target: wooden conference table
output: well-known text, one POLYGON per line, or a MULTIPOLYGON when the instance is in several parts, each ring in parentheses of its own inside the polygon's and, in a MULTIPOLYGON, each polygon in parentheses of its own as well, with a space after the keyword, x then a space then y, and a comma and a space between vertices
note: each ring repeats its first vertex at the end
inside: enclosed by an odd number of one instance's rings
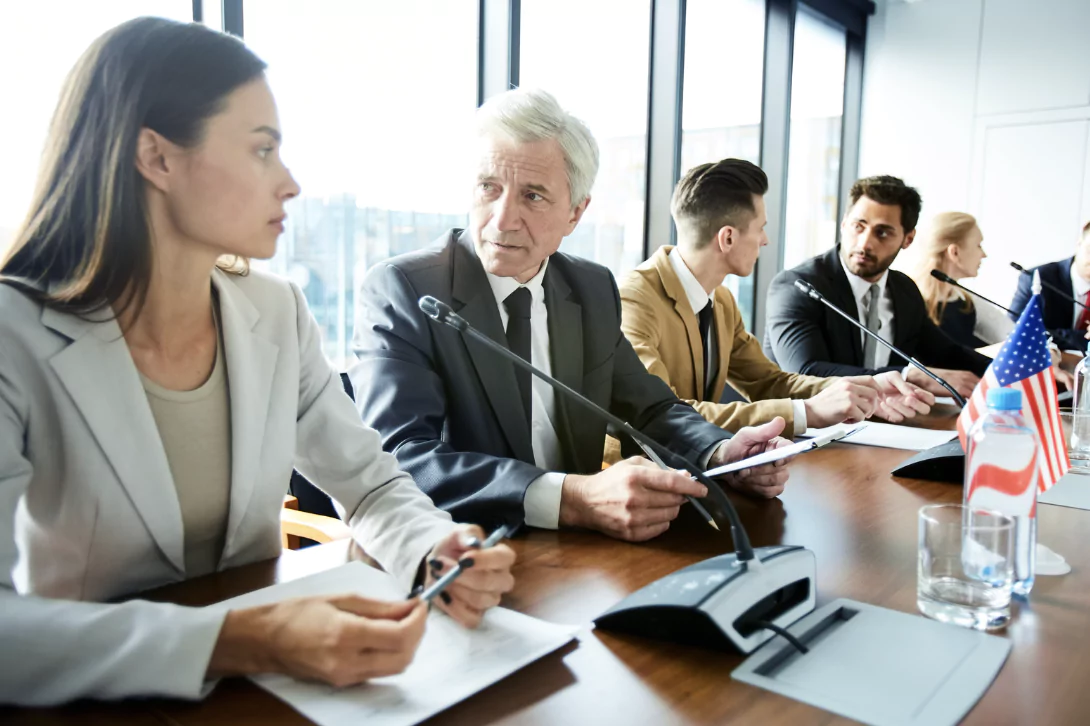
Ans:
MULTIPOLYGON (((743 659, 738 656, 583 629, 574 642, 427 722, 439 724, 685 724, 689 723, 806 724, 849 723, 829 713, 730 679, 730 673, 743 659)), ((795 459, 786 491, 779 500, 757 502, 734 497, 754 545, 803 544, 817 556, 818 605, 843 596, 914 614, 916 579, 916 512, 924 503, 960 501, 959 486, 890 477, 888 472, 911 452, 837 444, 795 459)), ((1039 539, 1066 557, 1074 570, 1065 577, 1039 577, 1029 606, 1016 606, 1015 620, 1005 633, 1015 646, 997 679, 964 724, 1076 724, 1090 720, 1090 512, 1042 504, 1039 511, 1039 539)), ((516 588, 503 605, 550 621, 586 624, 625 595, 678 568, 730 549, 729 538, 709 530, 687 508, 668 533, 651 542, 633 546, 592 533, 535 531, 511 542, 518 555, 516 588)), ((52 710, 0 710, 0 723, 20 724, 304 724, 309 721, 246 680, 230 680, 201 703, 154 700, 113 704, 83 702, 52 710)), ((188 604, 207 604, 267 585, 336 566, 352 555, 346 542, 336 542, 159 590, 152 597, 188 604)), ((953 408, 939 407, 919 424, 947 430, 954 426, 953 408)))

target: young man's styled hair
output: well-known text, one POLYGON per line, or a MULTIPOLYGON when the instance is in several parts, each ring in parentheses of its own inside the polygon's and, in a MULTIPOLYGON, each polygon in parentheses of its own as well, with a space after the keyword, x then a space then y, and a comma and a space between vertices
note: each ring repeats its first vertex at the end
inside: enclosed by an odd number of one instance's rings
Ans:
POLYGON ((763 196, 768 190, 767 176, 759 167, 747 161, 736 159, 725 159, 717 162, 701 164, 689 170, 675 188, 671 205, 671 212, 679 231, 695 241, 697 249, 707 246, 723 226, 745 227, 756 213, 753 196, 763 196))
POLYGON ((899 178, 887 174, 860 179, 852 185, 850 192, 852 206, 858 202, 861 197, 865 196, 875 202, 887 205, 898 205, 901 210, 901 221, 903 229, 906 234, 914 230, 918 222, 922 206, 922 200, 917 190, 907 185, 899 178))

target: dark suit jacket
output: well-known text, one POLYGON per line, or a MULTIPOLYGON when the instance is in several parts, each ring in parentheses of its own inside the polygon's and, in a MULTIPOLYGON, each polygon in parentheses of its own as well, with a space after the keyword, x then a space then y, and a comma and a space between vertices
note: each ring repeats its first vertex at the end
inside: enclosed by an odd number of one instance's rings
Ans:
MULTIPOLYGON (((794 282, 800 278, 810 283, 831 302, 854 317, 857 313, 857 307, 848 278, 839 260, 839 245, 824 254, 813 258, 793 269, 780 272, 771 283, 768 294, 768 308, 764 346, 767 355, 785 370, 811 375, 836 376, 868 374, 903 369, 908 361, 892 352, 887 366, 879 369, 863 368, 863 347, 859 330, 828 308, 795 288, 794 282)), ((886 285, 892 299, 894 314, 894 345, 928 366, 971 371, 981 376, 991 361, 987 357, 954 342, 928 318, 922 297, 912 278, 891 269, 886 285)))
MULTIPOLYGON (((359 296, 353 347, 359 361, 350 373, 362 419, 381 434, 383 445, 429 496, 458 520, 486 525, 523 523, 526 486, 546 472, 534 465, 531 441, 512 365, 476 341, 447 326, 432 322, 418 308, 419 297, 429 294, 447 303, 473 326, 504 346, 506 338, 494 295, 468 233, 453 229, 432 247, 381 263, 368 273, 359 296)), ((707 422, 692 408, 679 400, 660 379, 647 372, 620 329, 620 298, 610 271, 600 265, 558 252, 551 257, 544 279, 553 376, 683 456, 695 460, 730 435, 707 422)), ((601 470, 606 423, 557 394, 555 424, 567 473, 590 474, 601 470)))
MULTIPOLYGON (((1048 287, 1042 285, 1043 320, 1045 326, 1053 337, 1054 341, 1061 349, 1086 351, 1087 341, 1084 336, 1085 332, 1073 329, 1073 303, 1048 287)), ((1069 297, 1073 295, 1070 273, 1074 257, 1064 260, 1048 263, 1035 268, 1040 274, 1042 282, 1054 285, 1065 292, 1069 297)), ((1009 309, 1014 313, 1011 319, 1016 320, 1028 303, 1031 296, 1032 274, 1021 274, 1019 278, 1017 287, 1009 309)))

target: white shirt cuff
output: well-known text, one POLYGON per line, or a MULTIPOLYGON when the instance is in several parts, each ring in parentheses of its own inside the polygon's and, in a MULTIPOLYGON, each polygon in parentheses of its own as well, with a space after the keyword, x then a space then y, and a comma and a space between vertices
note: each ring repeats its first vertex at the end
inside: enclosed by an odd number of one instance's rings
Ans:
POLYGON ((807 430, 807 423, 805 401, 794 398, 791 402, 793 410, 794 432, 795 437, 801 436, 807 430))
POLYGON ((905 366, 901 373, 903 379, 907 381, 908 379, 909 373, 913 370, 914 366, 910 364, 905 366))
POLYGON ((524 499, 524 510, 525 522, 528 526, 554 530, 558 529, 562 490, 565 474, 553 472, 544 474, 533 481, 527 487, 524 499))

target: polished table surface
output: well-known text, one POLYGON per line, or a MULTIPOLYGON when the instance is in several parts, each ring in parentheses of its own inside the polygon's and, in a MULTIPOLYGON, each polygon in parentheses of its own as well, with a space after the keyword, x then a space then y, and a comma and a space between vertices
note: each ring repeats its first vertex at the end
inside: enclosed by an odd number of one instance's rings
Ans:
MULTIPOLYGON (((554 622, 583 624, 578 640, 432 719, 429 723, 818 724, 851 723, 826 712, 730 679, 743 657, 593 630, 590 621, 625 595, 683 566, 732 549, 728 535, 712 532, 686 507, 678 521, 662 537, 636 546, 591 533, 533 531, 510 542, 518 554, 517 585, 503 606, 554 622)), ((842 596, 915 614, 917 508, 931 502, 960 502, 960 486, 891 477, 888 472, 912 452, 836 444, 795 459, 786 493, 778 500, 758 501, 732 496, 755 546, 783 543, 804 545, 816 554, 818 606, 842 596)), ((1039 510, 1039 540, 1066 557, 1073 569, 1066 577, 1038 577, 1030 604, 1015 604, 1014 621, 1001 635, 1014 641, 1010 656, 993 685, 963 723, 970 724, 1074 724, 1090 722, 1090 512, 1042 504, 1039 510)), ((238 679, 224 682, 202 703, 155 700, 119 704, 80 703, 53 710, 0 710, 0 722, 24 724, 306 724, 307 720, 251 683, 238 679)), ((188 604, 206 604, 273 583, 336 566, 352 556, 348 544, 340 541, 155 591, 152 597, 188 604)), ((953 410, 942 406, 921 424, 937 428, 952 428, 953 410)))

